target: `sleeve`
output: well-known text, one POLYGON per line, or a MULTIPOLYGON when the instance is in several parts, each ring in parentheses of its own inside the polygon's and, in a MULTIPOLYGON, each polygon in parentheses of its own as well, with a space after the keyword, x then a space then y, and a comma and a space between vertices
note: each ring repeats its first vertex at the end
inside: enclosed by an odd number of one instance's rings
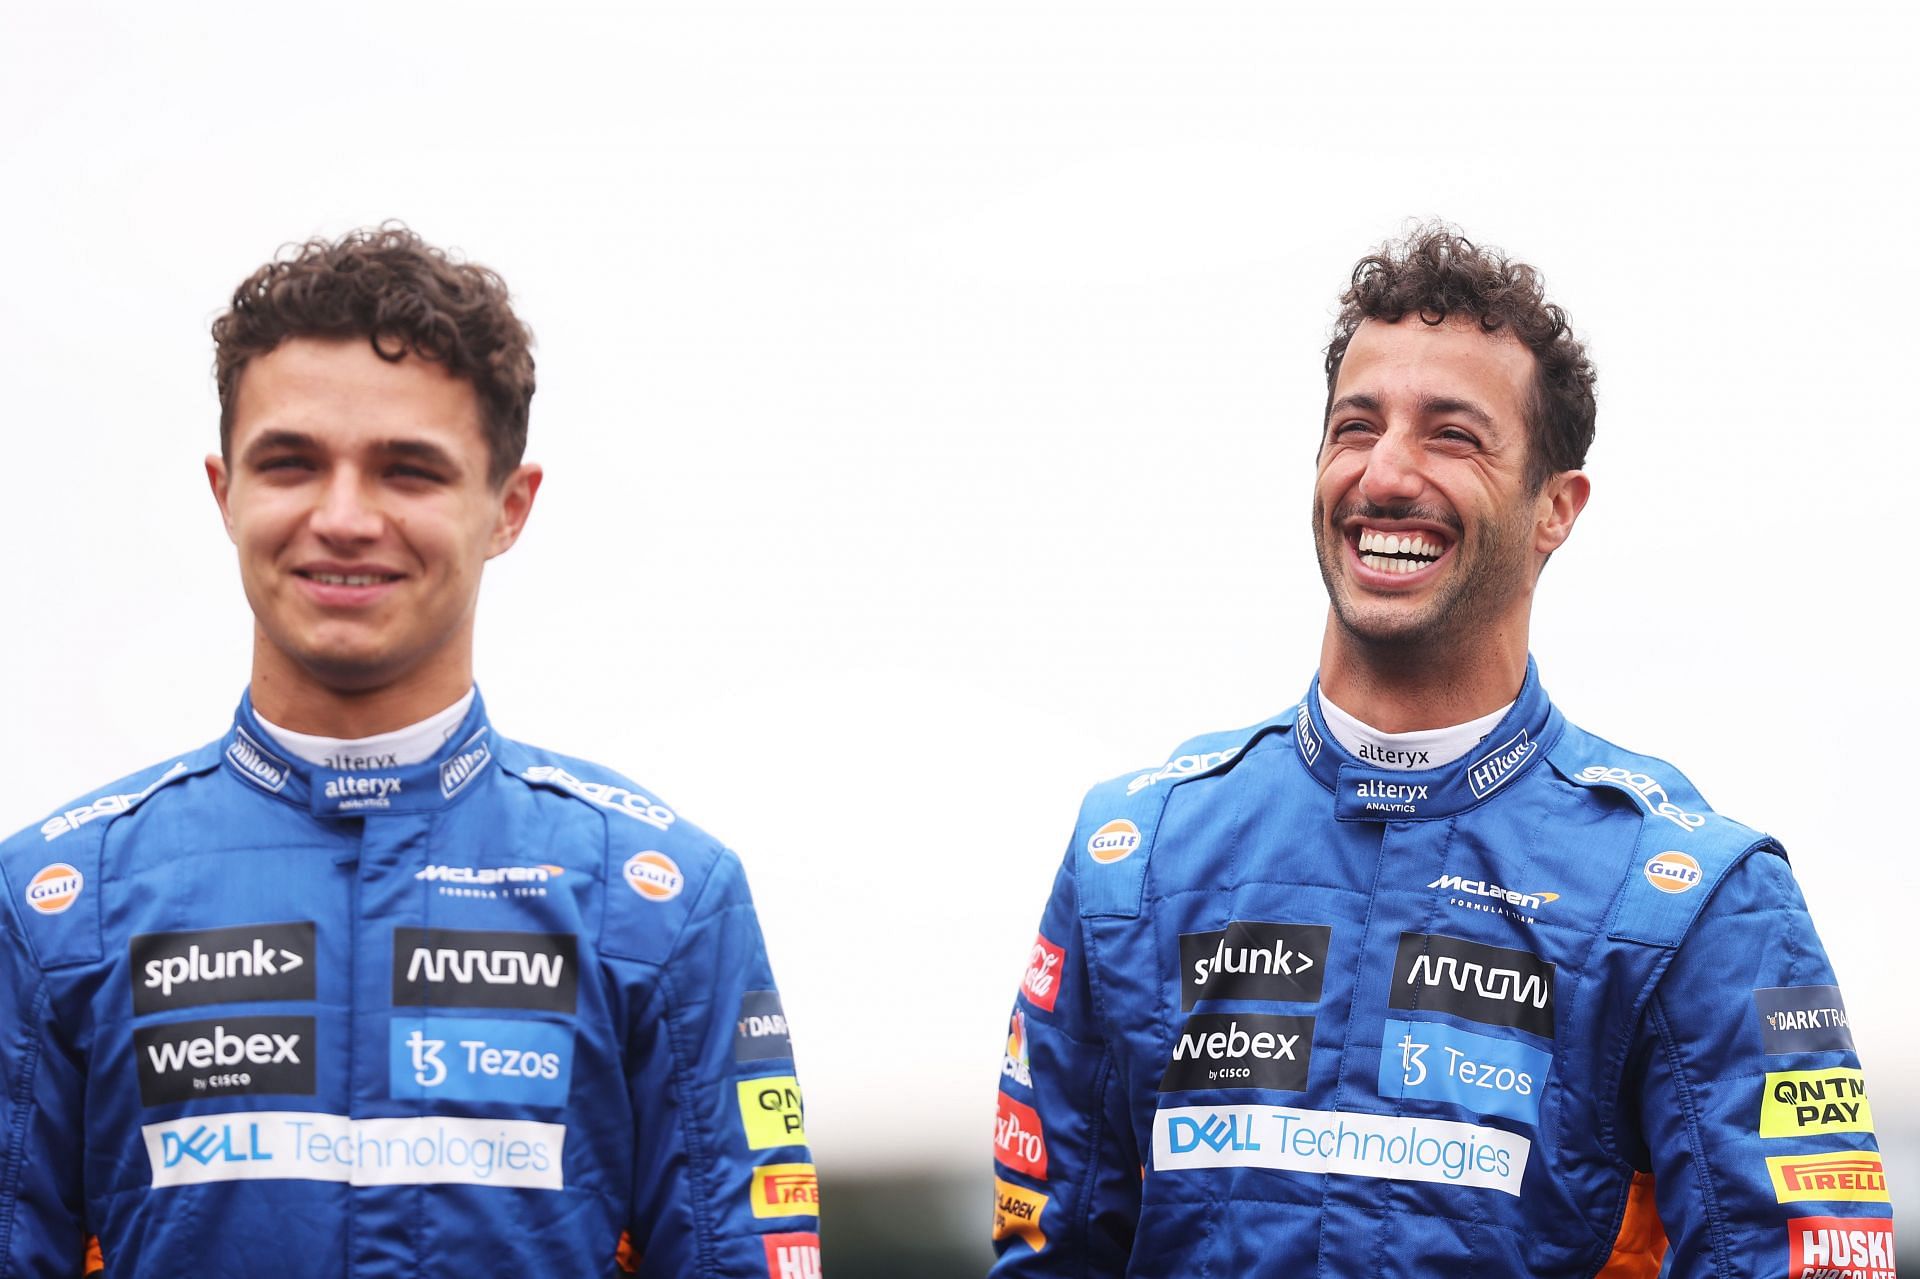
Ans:
POLYGON ((1784 857, 1761 851, 1734 866, 1704 909, 1646 1006, 1631 1059, 1626 1092, 1642 1147, 1624 1152, 1639 1169, 1652 1171, 1659 1214, 1669 1240, 1666 1274, 1695 1276, 1853 1276, 1857 1279, 1894 1279, 1891 1211, 1864 1077, 1854 1047, 1840 990, 1784 857))
POLYGON ((819 1279, 818 1192, 788 1030, 744 874, 734 855, 720 853, 649 996, 632 1010, 626 1059, 636 1129, 632 1200, 629 1214, 630 1264, 640 1276, 667 1279, 819 1279))
POLYGON ((1056 879, 1011 1015, 994 1126, 994 1279, 1041 1279, 1048 1276, 1118 1276, 1126 1272, 1140 1209, 1142 1168, 1132 1132, 1118 1060, 1099 1029, 1096 988, 1085 943, 1092 930, 1082 929, 1071 854, 1056 879))
POLYGON ((0 874, 0 1044, 0 1276, 9 1279, 79 1276, 85 1251, 82 1168, 84 1075, 76 1054, 62 1042, 53 1014, 51 982, 32 954, 16 913, 14 887, 0 874))

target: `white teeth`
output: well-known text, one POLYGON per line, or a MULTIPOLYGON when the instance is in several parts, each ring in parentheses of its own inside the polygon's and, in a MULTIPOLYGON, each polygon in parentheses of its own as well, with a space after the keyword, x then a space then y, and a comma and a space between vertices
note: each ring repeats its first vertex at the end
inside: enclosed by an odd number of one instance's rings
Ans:
POLYGON ((354 586, 365 586, 379 584, 390 579, 383 576, 360 574, 348 575, 321 573, 313 573, 309 575, 314 580, 323 584, 354 586))
POLYGON ((1390 556, 1418 556, 1425 560, 1438 559, 1443 551, 1442 545, 1422 534, 1397 535, 1362 528, 1358 537, 1358 548, 1364 563, 1381 571, 1401 573, 1415 571, 1426 565, 1408 560, 1382 558, 1390 556))

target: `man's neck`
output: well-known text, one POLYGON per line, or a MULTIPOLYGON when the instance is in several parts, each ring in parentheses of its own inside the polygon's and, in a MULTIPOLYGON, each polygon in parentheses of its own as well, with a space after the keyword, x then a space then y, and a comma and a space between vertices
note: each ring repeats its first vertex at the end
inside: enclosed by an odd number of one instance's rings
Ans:
POLYGON ((473 683, 471 651, 443 655, 387 682, 363 688, 337 688, 299 665, 257 635, 249 693, 256 713, 262 718, 294 733, 356 741, 415 725, 450 706, 467 694, 473 683))
POLYGON ((1323 643, 1319 675, 1321 691, 1341 709, 1383 733, 1397 733, 1457 726, 1491 713, 1513 702, 1525 680, 1528 636, 1526 626, 1495 628, 1469 643, 1448 646, 1371 644, 1347 632, 1330 613, 1323 643))

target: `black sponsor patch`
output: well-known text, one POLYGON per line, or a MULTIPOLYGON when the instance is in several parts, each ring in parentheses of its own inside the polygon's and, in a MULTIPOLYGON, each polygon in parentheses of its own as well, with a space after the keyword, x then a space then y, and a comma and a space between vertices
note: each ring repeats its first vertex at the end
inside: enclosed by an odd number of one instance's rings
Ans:
POLYGON ((1833 1050, 1851 1051, 1855 1047, 1842 994, 1836 985, 1820 985, 1756 989, 1754 995, 1766 1052, 1772 1054, 1833 1050))
POLYGON ((133 1011, 138 1016, 175 1008, 250 1001, 315 999, 316 929, 313 922, 288 922, 133 935, 129 943, 133 1011))
POLYGON ((735 1061, 742 1062, 791 1057, 789 1030, 778 991, 773 990, 746 992, 742 997, 736 1026, 735 1061))
POLYGON ((440 1006, 530 1009, 569 1013, 575 1012, 578 980, 576 935, 508 931, 395 928, 393 940, 392 1002, 396 1006, 440 1006))
POLYGON ((1527 952, 1438 935, 1402 932, 1395 964, 1390 1004, 1394 1009, 1440 1011, 1489 1025, 1518 1028, 1551 1040, 1554 1036, 1554 964, 1527 952))
POLYGON ((1182 1010, 1190 1010, 1202 999, 1234 999, 1314 1003, 1320 998, 1331 929, 1325 925, 1234 921, 1223 930, 1184 934, 1180 938, 1182 1010))
POLYGON ((1306 1090, 1315 1018, 1246 1013, 1203 1013, 1191 1015, 1175 1038, 1167 1067, 1157 1089, 1162 1092, 1208 1089, 1260 1088, 1299 1092, 1306 1090))
POLYGON ((222 1018, 150 1025, 133 1031, 142 1103, 147 1106, 239 1094, 314 1095, 315 1089, 315 1018, 264 1016, 222 1018))

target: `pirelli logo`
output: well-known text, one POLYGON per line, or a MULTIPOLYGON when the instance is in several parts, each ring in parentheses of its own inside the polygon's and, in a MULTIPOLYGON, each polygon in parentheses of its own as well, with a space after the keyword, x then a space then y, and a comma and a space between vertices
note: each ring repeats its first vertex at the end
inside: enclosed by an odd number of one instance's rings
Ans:
POLYGON ((1872 1152, 1842 1151, 1831 1153, 1767 1157, 1766 1164, 1778 1202, 1890 1202, 1881 1156, 1872 1152))
POLYGON ((751 1189, 752 1214, 757 1218, 768 1218, 819 1215, 819 1193, 817 1176, 814 1164, 789 1163, 762 1165, 754 1168, 751 1189))

